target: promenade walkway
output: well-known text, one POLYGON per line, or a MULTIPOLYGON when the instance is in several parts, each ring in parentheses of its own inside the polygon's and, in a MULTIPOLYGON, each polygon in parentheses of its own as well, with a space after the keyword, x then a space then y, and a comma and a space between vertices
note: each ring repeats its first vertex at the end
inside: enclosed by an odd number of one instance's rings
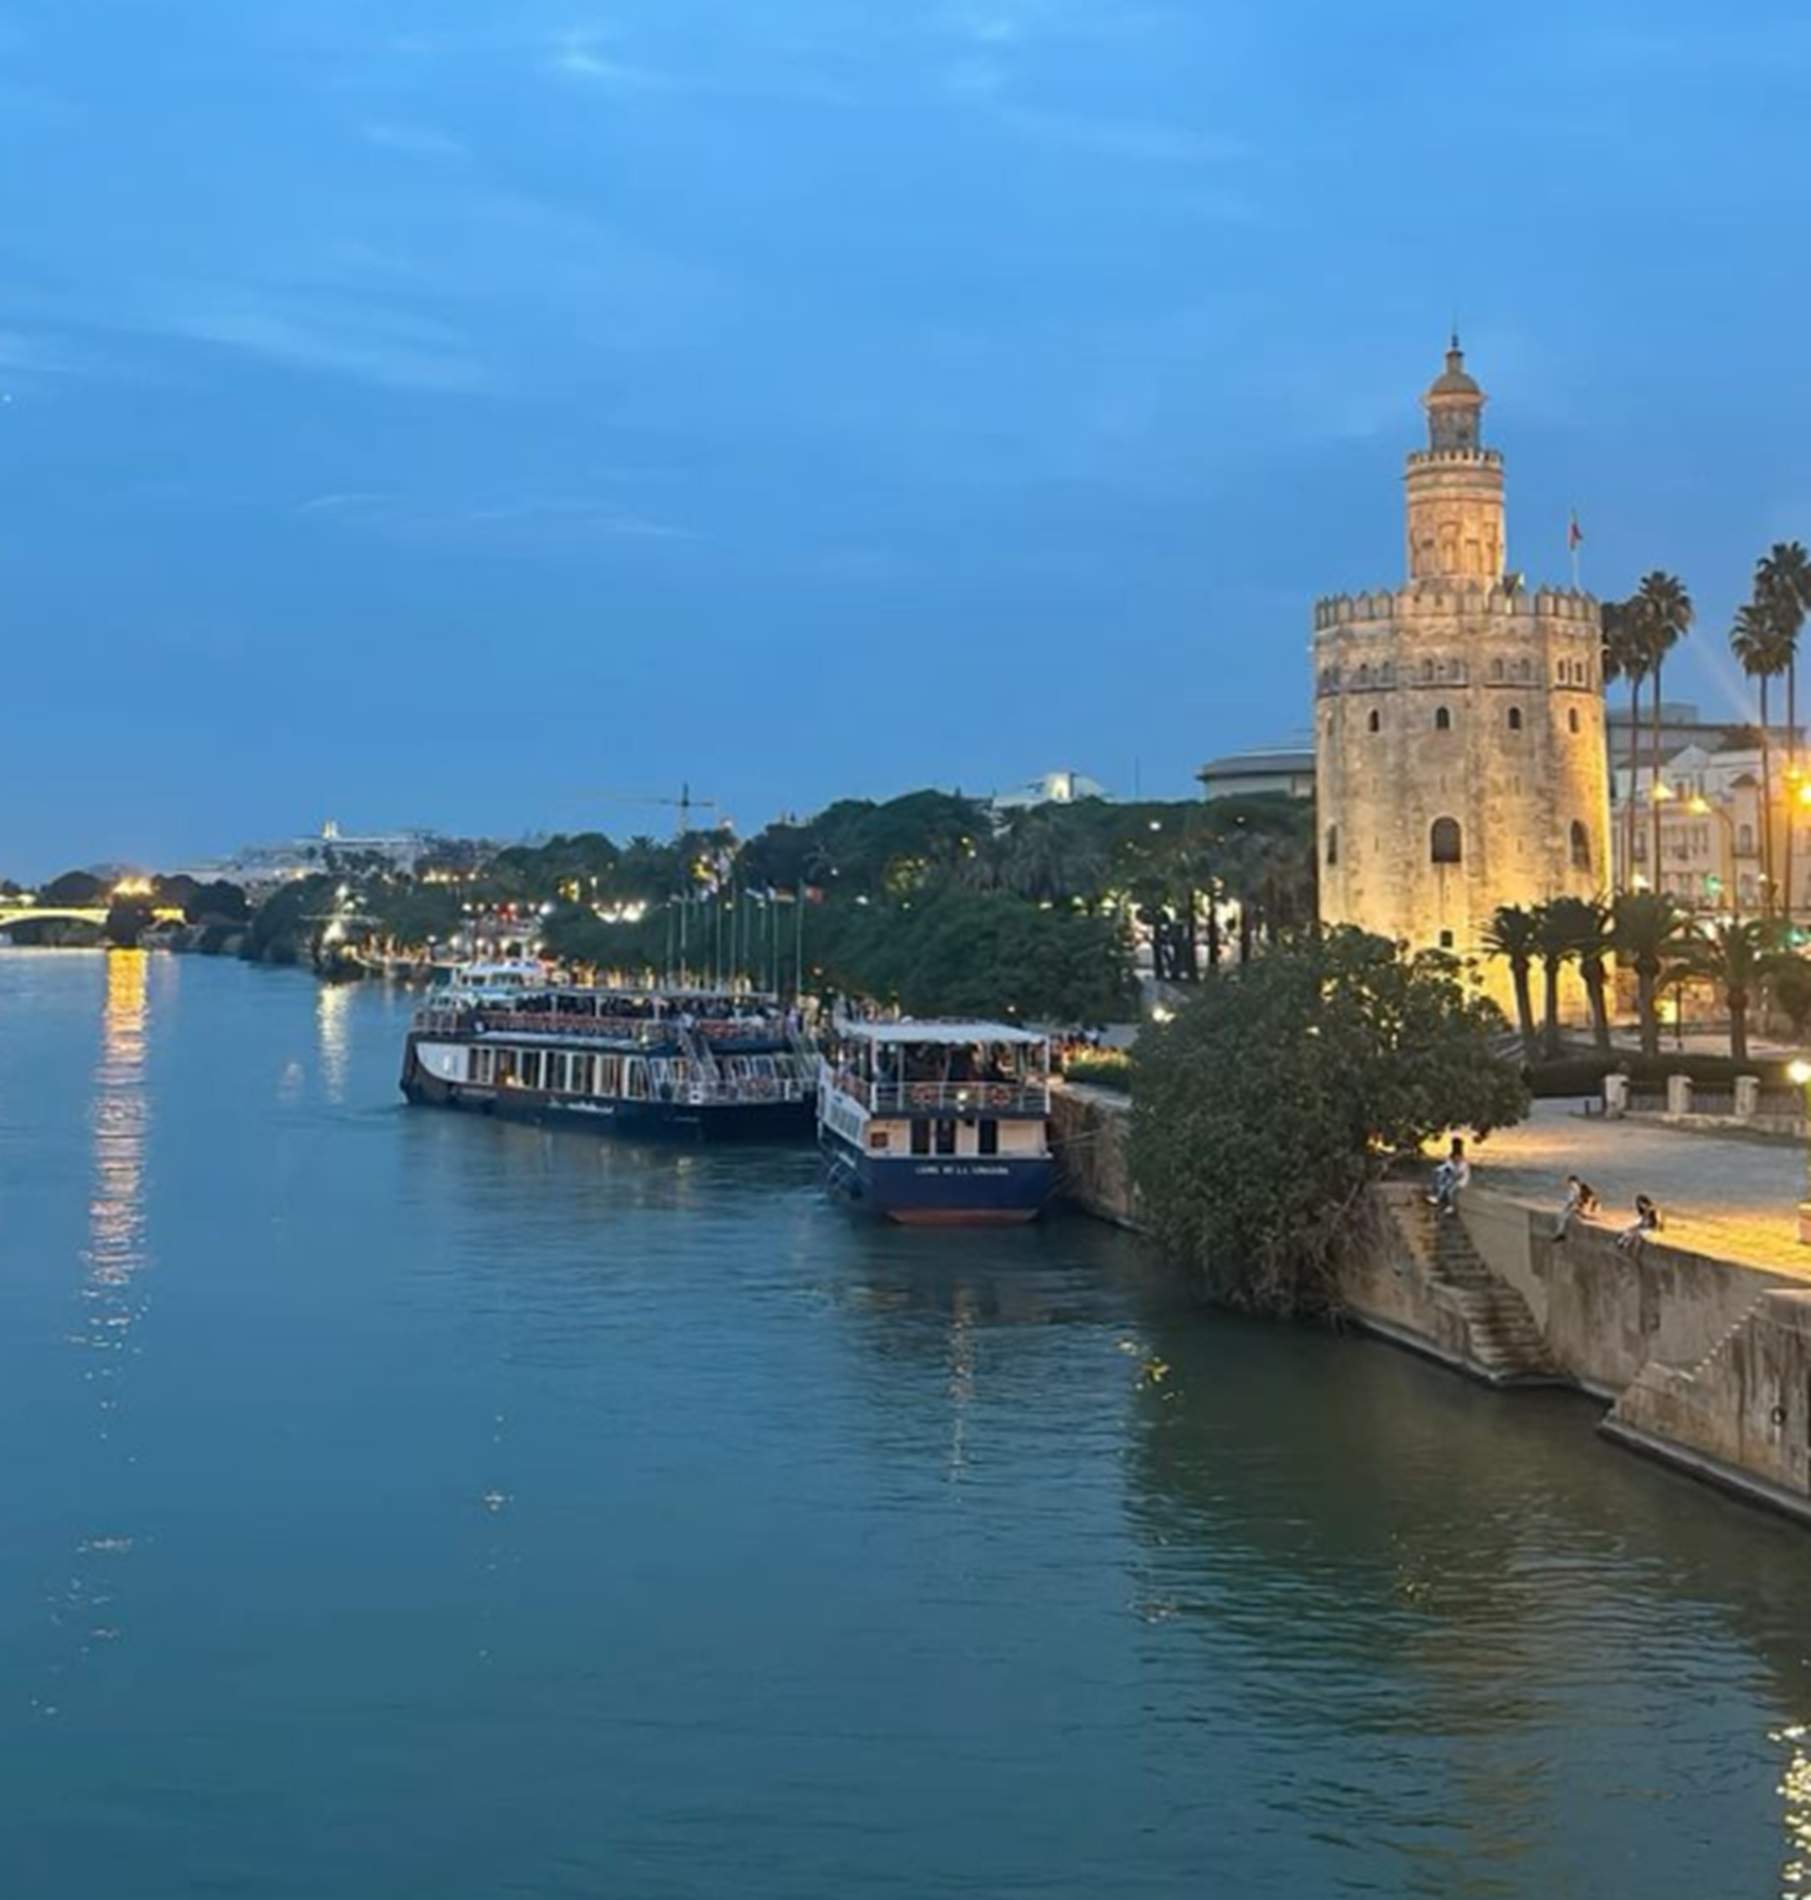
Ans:
POLYGON ((1473 1149, 1475 1185, 1559 1211, 1565 1174, 1577 1171, 1596 1189, 1604 1204, 1599 1223, 1615 1229, 1631 1220, 1634 1195, 1645 1191, 1659 1203, 1667 1224, 1662 1239, 1673 1246, 1811 1280, 1811 1249, 1796 1239, 1796 1204, 1806 1193, 1806 1153, 1799 1144, 1775 1139, 1677 1129, 1659 1123, 1582 1116, 1571 1102, 1539 1102, 1528 1123, 1494 1133, 1473 1149))

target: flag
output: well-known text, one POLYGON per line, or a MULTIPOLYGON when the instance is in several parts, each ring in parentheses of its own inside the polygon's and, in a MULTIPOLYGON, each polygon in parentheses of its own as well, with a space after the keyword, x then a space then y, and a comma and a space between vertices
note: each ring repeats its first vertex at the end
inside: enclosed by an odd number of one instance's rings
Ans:
POLYGON ((1576 512, 1574 510, 1570 517, 1568 532, 1568 551, 1576 552, 1584 539, 1576 512))

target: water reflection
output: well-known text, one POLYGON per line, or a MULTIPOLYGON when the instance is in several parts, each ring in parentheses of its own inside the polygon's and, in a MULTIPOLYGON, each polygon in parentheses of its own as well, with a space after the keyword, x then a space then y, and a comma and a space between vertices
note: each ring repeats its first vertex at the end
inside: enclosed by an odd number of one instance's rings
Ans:
POLYGON ((1783 1900, 1811 1891, 1811 1728, 1799 1724, 1777 1733, 1774 1738, 1789 1751, 1779 1790, 1784 1803, 1784 1826, 1788 1844, 1787 1858, 1781 1875, 1783 1900))
POLYGON ((351 1051, 352 1012, 357 987, 349 983, 321 983, 317 989, 316 1024, 324 1089, 330 1104, 344 1104, 351 1051))
POLYGON ((145 1085, 148 1009, 148 952, 120 949, 109 954, 100 1052, 91 1113, 93 1177, 84 1275, 82 1344, 106 1355, 97 1370, 103 1414, 118 1404, 111 1384, 144 1301, 135 1284, 146 1263, 145 1157, 149 1110, 145 1085))

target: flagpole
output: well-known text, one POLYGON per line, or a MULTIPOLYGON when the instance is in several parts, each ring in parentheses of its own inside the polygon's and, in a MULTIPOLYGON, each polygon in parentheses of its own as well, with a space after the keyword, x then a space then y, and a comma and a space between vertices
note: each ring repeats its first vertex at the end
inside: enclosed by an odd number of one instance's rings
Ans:
POLYGON ((1582 535, 1579 529, 1576 508, 1569 513, 1568 543, 1571 563, 1572 587, 1574 592, 1580 591, 1580 548, 1582 541, 1582 535))

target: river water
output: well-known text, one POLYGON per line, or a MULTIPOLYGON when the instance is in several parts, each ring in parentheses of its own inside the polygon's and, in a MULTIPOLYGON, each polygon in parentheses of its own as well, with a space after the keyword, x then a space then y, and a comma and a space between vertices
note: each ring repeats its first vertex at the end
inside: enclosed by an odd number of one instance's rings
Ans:
POLYGON ((1441 1895, 1767 1896, 1811 1888, 1811 1537, 1601 1443, 1585 1400, 1488 1394, 1391 1348, 1195 1312, 1133 1241, 1075 1217, 1007 1236, 886 1230, 824 1203, 810 1152, 671 1152, 403 1107, 394 1086, 407 999, 204 959, 0 950, 0 1892, 12 1899, 603 1896, 1441 1895))

